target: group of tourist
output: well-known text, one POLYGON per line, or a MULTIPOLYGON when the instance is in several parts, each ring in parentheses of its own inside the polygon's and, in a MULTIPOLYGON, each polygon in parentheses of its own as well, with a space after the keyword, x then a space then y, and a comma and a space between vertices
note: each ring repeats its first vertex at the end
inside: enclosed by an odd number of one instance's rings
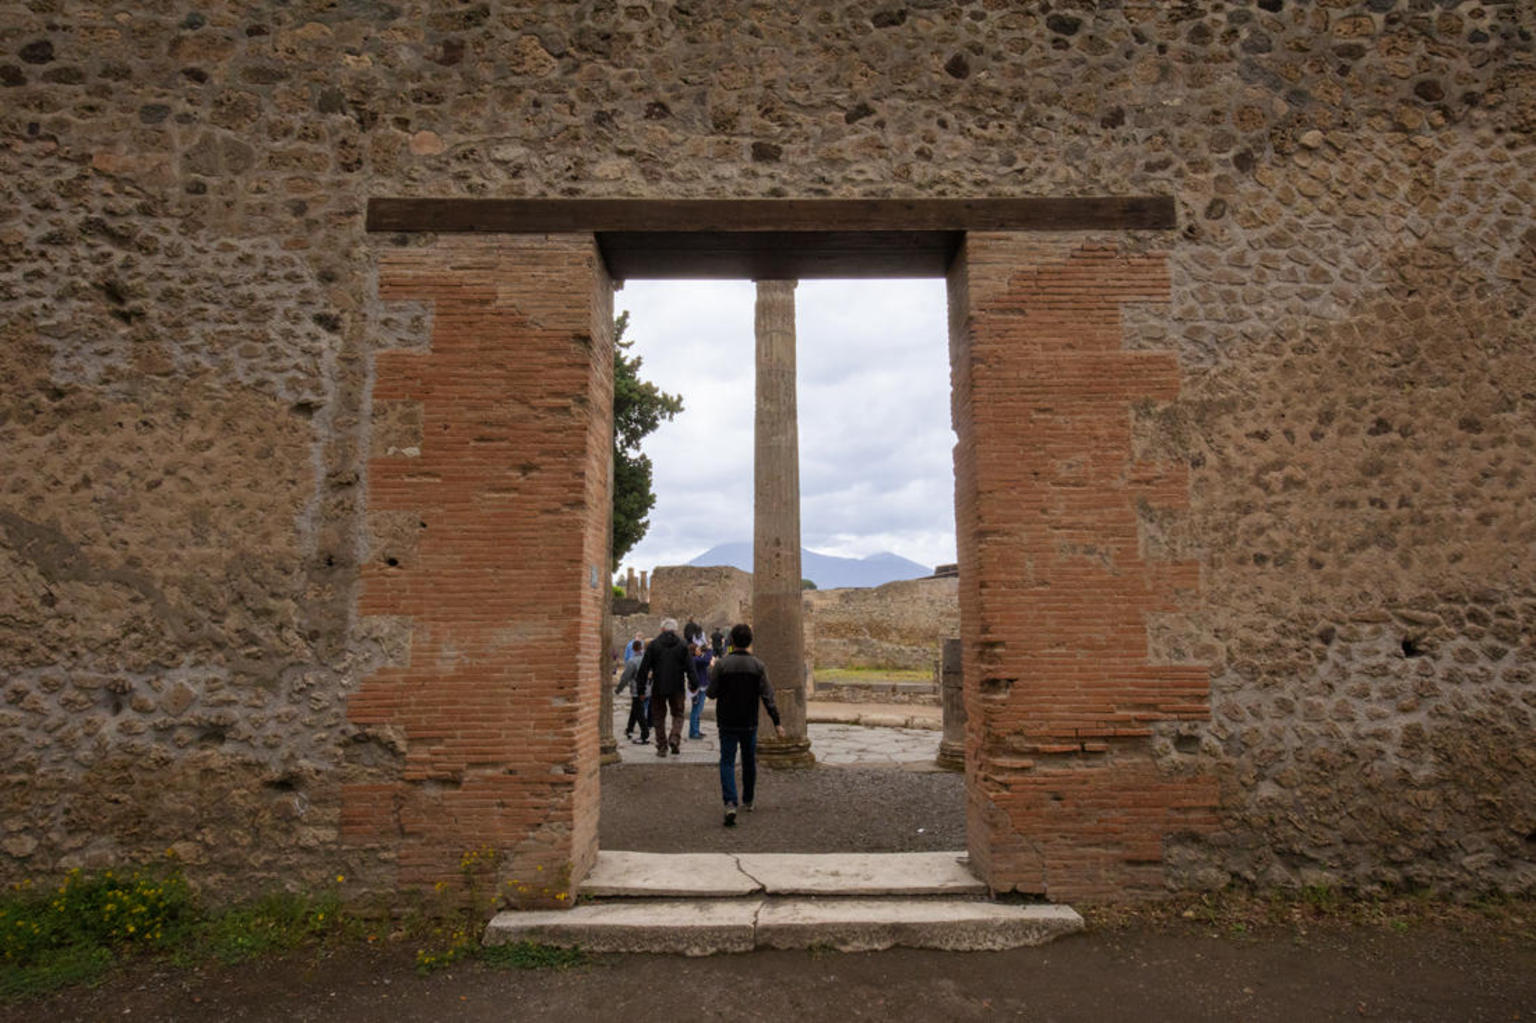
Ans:
POLYGON ((749 652, 753 638, 750 626, 740 623, 730 629, 730 650, 725 649, 726 635, 717 627, 706 641, 703 629, 690 618, 679 637, 675 618, 662 621, 659 634, 647 644, 639 633, 626 645, 624 664, 615 693, 631 692, 631 707, 625 734, 633 744, 646 745, 654 731, 656 756, 679 755, 685 704, 691 697, 688 739, 704 739, 700 723, 705 700, 716 700, 716 722, 720 743, 720 768, 725 826, 734 826, 739 807, 751 812, 755 793, 757 706, 760 699, 781 738, 785 735, 763 663, 749 652), (742 770, 740 799, 735 782, 735 765, 739 750, 742 770))

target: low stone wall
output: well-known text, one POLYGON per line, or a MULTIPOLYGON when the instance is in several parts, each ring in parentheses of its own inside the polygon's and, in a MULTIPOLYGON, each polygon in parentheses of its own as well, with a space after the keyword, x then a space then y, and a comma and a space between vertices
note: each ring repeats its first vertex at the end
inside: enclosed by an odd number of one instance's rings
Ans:
MULTIPOLYGON (((950 577, 893 582, 880 587, 806 591, 803 603, 807 667, 871 667, 889 669, 931 669, 937 661, 942 638, 959 634, 957 579, 950 577)), ((675 617, 681 624, 691 617, 708 630, 752 620, 751 574, 731 567, 663 566, 653 572, 649 611, 614 617, 616 643, 637 633, 648 638, 655 635, 663 618, 675 617)))

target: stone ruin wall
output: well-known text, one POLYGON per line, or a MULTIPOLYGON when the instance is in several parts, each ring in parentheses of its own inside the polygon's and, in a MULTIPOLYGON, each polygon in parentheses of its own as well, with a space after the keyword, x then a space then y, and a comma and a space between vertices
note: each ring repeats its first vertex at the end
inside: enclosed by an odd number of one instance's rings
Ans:
POLYGON ((387 545, 364 504, 371 436, 403 427, 370 405, 376 351, 425 343, 431 310, 377 298, 380 252, 431 240, 366 236, 361 215, 369 195, 718 197, 1173 194, 1180 232, 1095 240, 1166 254, 1172 301, 1125 307, 1126 346, 1177 355, 1178 397, 1139 404, 1130 423, 1137 457, 1189 466, 1186 508, 1138 507, 1145 556, 1198 564, 1200 587, 1149 623, 1151 660, 1209 668, 1211 719, 1159 726, 1159 769, 1217 780, 1219 828, 1163 842, 1171 885, 1327 881, 1529 891, 1536 879, 1536 560, 1533 554, 1536 247, 1536 69, 1530 4, 1415 0, 1021 4, 882 0, 773 5, 652 3, 288 3, 0 1, 0 452, 0 851, 4 878, 178 853, 199 881, 229 893, 345 873, 365 889, 398 881, 387 849, 342 841, 340 784, 396 777, 412 736, 350 723, 347 700, 366 677, 408 655, 399 620, 358 615, 360 570, 387 545))
POLYGON ((933 670, 936 683, 942 639, 958 636, 961 628, 956 578, 900 580, 876 587, 842 588, 807 592, 804 599, 807 655, 812 667, 856 666, 860 667, 933 670))

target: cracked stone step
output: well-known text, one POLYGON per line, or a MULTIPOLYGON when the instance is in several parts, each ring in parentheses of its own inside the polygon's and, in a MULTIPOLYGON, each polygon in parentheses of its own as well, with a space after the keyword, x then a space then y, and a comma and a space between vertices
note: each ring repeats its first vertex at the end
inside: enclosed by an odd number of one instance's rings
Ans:
POLYGON ((968 951, 998 950, 1039 945, 1084 928, 1082 917, 1067 905, 1006 905, 972 900, 866 899, 834 898, 767 900, 757 919, 756 942, 759 948, 798 949, 829 946, 842 951, 871 951, 899 947, 968 951))
POLYGON ((700 853, 696 854, 665 854, 619 851, 599 851, 595 864, 580 886, 580 894, 585 897, 649 897, 694 898, 743 896, 760 892, 762 886, 740 869, 735 856, 728 854, 700 853))
POLYGON ((842 896, 918 895, 985 896, 987 887, 967 869, 965 852, 849 854, 664 854, 600 850, 595 866, 579 888, 584 897, 692 898, 741 896, 755 893, 842 896))
POLYGON ((483 936, 484 945, 499 945, 525 941, 567 947, 578 947, 593 952, 632 952, 699 956, 722 952, 741 952, 754 950, 756 917, 762 906, 761 898, 744 899, 665 899, 579 905, 569 910, 533 911, 505 911, 494 915, 483 936))
POLYGON ((843 951, 869 951, 899 946, 964 951, 995 950, 1037 945, 1083 929, 1083 919, 1068 906, 1006 905, 960 899, 882 899, 740 898, 691 900, 658 899, 586 904, 565 911, 501 912, 492 919, 483 938, 487 945, 526 941, 604 952, 698 955, 768 948, 832 947, 843 951))

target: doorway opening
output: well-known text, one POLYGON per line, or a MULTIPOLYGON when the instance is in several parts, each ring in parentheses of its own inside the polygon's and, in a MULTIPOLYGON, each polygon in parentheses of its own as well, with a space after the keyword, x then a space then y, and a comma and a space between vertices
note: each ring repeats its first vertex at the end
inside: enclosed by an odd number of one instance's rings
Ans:
POLYGON ((390 751, 368 774, 342 782, 342 839, 396 862, 402 885, 455 879, 462 850, 489 844, 502 852, 503 874, 525 903, 562 905, 594 864, 599 840, 601 643, 610 489, 613 281, 657 277, 807 280, 818 277, 945 276, 955 449, 955 506, 964 676, 966 840, 972 866, 991 889, 1071 899, 1160 889, 1166 840, 1218 827, 1216 780, 1197 764, 1169 764, 1157 739, 1186 722, 1209 720, 1209 667, 1159 659, 1148 625, 1200 590, 1199 565, 1142 541, 1143 517, 1188 501, 1183 453, 1137 446, 1135 418, 1177 398, 1182 376, 1175 352, 1126 342, 1121 306, 1169 301, 1169 261, 1151 233, 1177 226, 1169 198, 890 200, 389 200, 369 203, 368 229, 393 233, 379 249, 379 303, 406 302, 430 311, 430 337, 413 349, 381 347, 372 364, 373 451, 367 464, 368 537, 358 616, 397 631, 390 658, 348 698, 348 719, 390 751))
MULTIPOLYGON (((717 735, 710 703, 703 701, 702 740, 685 728, 681 757, 656 758, 642 726, 629 735, 628 693, 615 702, 614 732, 623 767, 604 770, 600 848, 653 852, 698 851, 886 852, 952 850, 965 848, 963 777, 935 764, 942 736, 939 665, 943 639, 959 636, 946 297, 942 279, 808 279, 795 288, 797 404, 807 730, 817 765, 812 771, 759 769, 757 811, 732 831, 721 830, 717 735)), ((685 410, 647 439, 656 499, 647 534, 625 558, 615 582, 637 591, 616 603, 615 644, 653 636, 663 617, 697 621, 707 633, 752 618, 749 572, 752 567, 754 357, 752 281, 631 281, 615 294, 615 309, 628 311, 629 352, 642 358, 641 377, 684 399, 685 410)))

